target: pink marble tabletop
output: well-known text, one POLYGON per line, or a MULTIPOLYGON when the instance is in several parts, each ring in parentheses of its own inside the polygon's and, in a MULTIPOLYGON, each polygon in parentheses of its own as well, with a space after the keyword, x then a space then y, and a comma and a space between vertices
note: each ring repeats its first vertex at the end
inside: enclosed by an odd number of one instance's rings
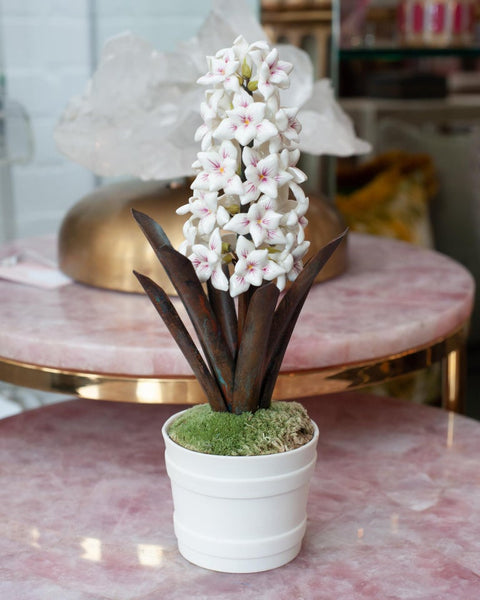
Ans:
MULTIPOLYGON (((352 233, 349 238, 349 268, 340 277, 314 287, 307 300, 284 359, 282 370, 315 369, 383 357, 424 345, 451 332, 465 323, 473 310, 474 280, 462 266, 445 256, 396 241, 352 233)), ((54 290, 45 290, 0 279, 0 356, 11 360, 54 368, 106 374, 127 374, 135 376, 191 375, 191 370, 146 296, 101 290, 75 283, 54 290)), ((0 248, 0 258, 27 250, 50 257, 55 255, 54 237, 23 240, 0 248)))
POLYGON ((287 566, 265 573, 241 575, 219 574, 191 565, 178 553, 173 531, 171 494, 163 460, 162 422, 180 406, 123 404, 74 400, 31 411, 0 421, 0 599, 5 600, 238 600, 387 600, 474 600, 480 597, 480 423, 446 411, 358 393, 342 394, 306 400, 305 405, 320 427, 319 453, 309 499, 307 532, 300 555, 287 566))

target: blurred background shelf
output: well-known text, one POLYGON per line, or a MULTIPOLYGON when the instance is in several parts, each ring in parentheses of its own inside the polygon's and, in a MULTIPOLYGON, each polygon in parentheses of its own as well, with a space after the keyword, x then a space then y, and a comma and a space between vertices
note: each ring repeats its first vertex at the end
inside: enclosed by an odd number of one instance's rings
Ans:
POLYGON ((459 47, 455 46, 449 47, 430 47, 421 46, 417 47, 339 47, 338 52, 338 58, 343 61, 363 59, 364 60, 390 60, 397 61, 412 58, 444 57, 475 58, 480 57, 480 47, 459 47))

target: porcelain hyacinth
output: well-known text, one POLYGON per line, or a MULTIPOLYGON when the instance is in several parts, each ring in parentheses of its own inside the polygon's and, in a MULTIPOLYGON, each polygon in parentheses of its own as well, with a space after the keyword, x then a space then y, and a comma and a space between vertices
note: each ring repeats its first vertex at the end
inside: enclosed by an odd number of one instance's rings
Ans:
POLYGON ((201 282, 209 280, 216 289, 227 291, 234 297, 265 281, 275 281, 278 288, 283 291, 287 280, 294 281, 303 266, 302 260, 308 250, 309 242, 305 240, 306 214, 309 202, 300 185, 307 177, 296 165, 300 156, 298 135, 301 127, 296 117, 297 108, 280 106, 280 90, 289 86, 290 63, 278 59, 278 51, 262 41, 249 45, 241 35, 235 40, 233 47, 221 50, 208 59, 209 71, 197 81, 208 86, 201 108, 203 123, 196 132, 196 140, 202 143, 193 166, 197 174, 191 186, 193 194, 188 203, 177 210, 179 214, 191 214, 184 226, 185 240, 180 249, 192 262, 201 282), (233 273, 228 277, 222 265, 234 264, 233 273))
POLYGON ((147 215, 134 209, 133 215, 151 245, 180 299, 196 334, 194 340, 165 290, 146 275, 134 273, 183 352, 204 391, 213 412, 227 412, 235 415, 269 408, 284 355, 305 300, 318 274, 345 237, 344 232, 319 249, 302 264, 309 245, 305 238, 307 199, 301 188, 306 175, 296 166, 299 159, 297 109, 280 106, 280 90, 288 85, 292 64, 279 60, 277 51, 264 42, 249 44, 239 36, 232 46, 208 57, 209 70, 199 81, 208 86, 201 108, 203 122, 196 134, 201 147, 194 165, 196 176, 191 186, 194 195, 177 212, 190 215, 184 225, 185 240, 178 251, 174 247, 160 224, 147 215), (288 280, 292 280, 283 297, 279 297, 288 280))

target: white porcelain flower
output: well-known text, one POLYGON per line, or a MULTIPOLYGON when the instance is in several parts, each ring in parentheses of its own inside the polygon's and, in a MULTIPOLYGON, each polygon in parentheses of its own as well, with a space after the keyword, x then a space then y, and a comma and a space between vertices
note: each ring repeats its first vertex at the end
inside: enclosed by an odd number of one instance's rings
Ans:
POLYGON ((230 279, 230 294, 234 297, 248 290, 250 285, 259 286, 263 280, 271 281, 284 274, 283 270, 280 266, 268 258, 268 249, 256 249, 254 244, 242 236, 239 236, 237 241, 236 250, 238 260, 235 266, 235 270, 230 279))
POLYGON ((244 235, 249 234, 257 248, 265 241, 269 244, 282 244, 285 240, 285 235, 279 227, 282 215, 269 208, 268 201, 260 201, 251 205, 247 213, 241 213, 234 215, 230 221, 225 225, 224 229, 244 235))
POLYGON ((236 147, 229 141, 224 141, 217 150, 212 150, 198 153, 198 163, 202 169, 195 179, 191 186, 192 189, 200 189, 212 191, 217 191, 222 189, 227 193, 239 193, 242 188, 242 184, 239 177, 236 173, 238 166, 238 152, 236 147))
POLYGON ((232 110, 227 111, 227 118, 222 120, 220 124, 214 133, 215 137, 221 140, 227 140, 235 138, 242 146, 246 146, 254 140, 258 143, 262 143, 270 139, 278 133, 277 127, 269 120, 265 118, 266 105, 262 102, 255 102, 249 94, 244 93, 235 103, 232 110))
POLYGON ((292 65, 289 63, 284 61, 280 61, 278 57, 278 51, 275 47, 269 53, 263 61, 259 70, 258 83, 258 89, 262 92, 263 96, 267 99, 275 92, 276 88, 287 88, 289 85, 289 80, 288 75, 292 69, 292 65))
POLYGON ((199 235, 211 234, 217 223, 218 197, 218 192, 205 192, 201 190, 195 190, 195 194, 190 200, 189 204, 180 207, 176 212, 181 215, 190 212, 198 221, 197 226, 199 235))
POLYGON ((215 57, 208 57, 207 59, 209 63, 209 72, 198 79, 197 83, 210 85, 220 83, 226 84, 227 89, 238 89, 238 80, 235 75, 235 74, 240 62, 236 59, 233 49, 228 49, 221 51, 219 51, 215 57), (236 85, 232 82, 236 80, 236 85))
POLYGON ((282 140, 286 146, 294 147, 296 148, 299 143, 299 135, 301 131, 301 125, 297 118, 298 108, 282 108, 275 114, 276 123, 281 136, 282 140))
POLYGON ((300 158, 300 152, 298 149, 291 151, 284 149, 280 155, 280 160, 282 168, 290 174, 294 183, 300 184, 306 181, 306 177, 305 173, 295 166, 300 158))
POLYGON ((243 161, 245 165, 245 173, 244 192, 241 200, 242 204, 246 204, 257 199, 261 193, 265 194, 270 197, 276 198, 278 194, 278 188, 294 177, 283 169, 277 154, 269 154, 264 158, 260 158, 259 154, 249 147, 245 147, 243 153, 243 161))
POLYGON ((291 254, 293 261, 293 265, 288 271, 288 279, 293 282, 299 274, 303 268, 303 258, 308 251, 310 245, 310 241, 304 241, 296 247, 291 254))
POLYGON ((205 94, 205 101, 201 103, 200 113, 204 122, 197 129, 194 137, 195 141, 201 141, 201 148, 204 152, 211 144, 213 131, 217 128, 221 121, 221 111, 222 103, 227 103, 225 110, 229 108, 229 101, 228 97, 223 90, 214 90, 205 94))
POLYGON ((192 219, 188 219, 184 224, 183 229, 184 241, 180 244, 179 250, 182 254, 187 255, 191 250, 192 246, 196 243, 198 230, 196 226, 193 224, 192 219))
POLYGON ((209 238, 208 245, 202 244, 194 244, 192 249, 193 253, 189 258, 193 265, 200 281, 204 282, 211 279, 213 285, 218 289, 226 291, 229 289, 228 281, 222 270, 222 241, 218 227, 216 228, 209 238))

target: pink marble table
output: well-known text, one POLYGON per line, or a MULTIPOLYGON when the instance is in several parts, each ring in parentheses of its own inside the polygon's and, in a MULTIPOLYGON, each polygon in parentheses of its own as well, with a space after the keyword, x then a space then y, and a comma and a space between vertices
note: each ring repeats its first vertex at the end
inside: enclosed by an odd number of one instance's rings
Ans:
POLYGON ((173 531, 171 494, 165 471, 160 429, 163 422, 178 406, 108 403, 75 400, 31 411, 0 421, 0 597, 5 600, 183 600, 187 599, 243 600, 394 600, 474 600, 480 596, 480 424, 465 417, 437 409, 358 393, 346 393, 305 400, 305 405, 320 427, 319 455, 310 493, 308 529, 301 553, 291 564, 273 571, 247 575, 218 574, 191 565, 178 554, 173 531))
MULTIPOLYGON (((294 372, 327 369, 393 356, 447 337, 466 324, 472 311, 474 292, 474 280, 462 266, 445 256, 396 241, 352 233, 349 238, 349 268, 340 277, 316 286, 311 291, 288 348, 281 372, 294 372)), ((75 283, 56 290, 42 290, 0 279, 0 357, 10 361, 57 370, 144 378, 155 377, 191 377, 191 370, 145 295, 111 292, 75 283)), ((54 237, 23 240, 0 248, 0 258, 27 248, 46 256, 55 257, 55 241, 54 237)), ((87 397, 92 388, 85 384, 79 394, 87 397)))

